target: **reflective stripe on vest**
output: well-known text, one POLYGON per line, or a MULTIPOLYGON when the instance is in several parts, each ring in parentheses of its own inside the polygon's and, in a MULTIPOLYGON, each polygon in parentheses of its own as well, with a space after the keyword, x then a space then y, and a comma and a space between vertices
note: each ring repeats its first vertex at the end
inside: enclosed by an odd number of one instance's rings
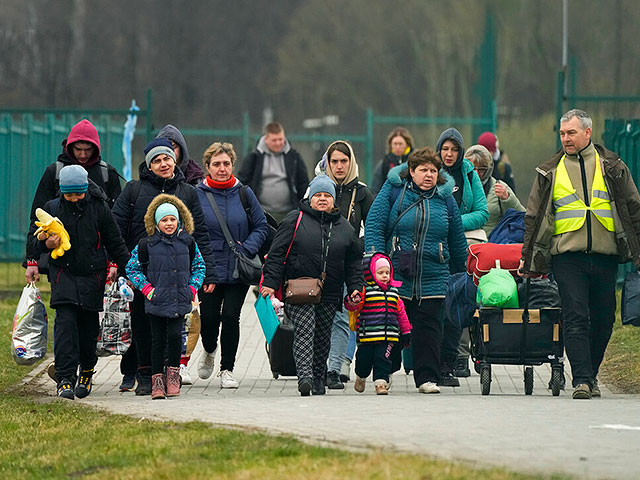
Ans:
POLYGON ((599 154, 595 151, 595 165, 590 206, 588 206, 578 197, 569 177, 565 162, 566 155, 563 155, 557 167, 553 191, 553 203, 555 210, 555 231, 553 235, 557 235, 578 230, 584 225, 588 209, 592 212, 603 226, 609 231, 614 232, 615 230, 609 194, 602 173, 599 154))

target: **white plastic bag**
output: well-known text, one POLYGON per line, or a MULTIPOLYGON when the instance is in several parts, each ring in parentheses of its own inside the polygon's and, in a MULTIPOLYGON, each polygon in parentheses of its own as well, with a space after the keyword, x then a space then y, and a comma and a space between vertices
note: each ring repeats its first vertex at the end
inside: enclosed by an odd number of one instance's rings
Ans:
POLYGON ((122 355, 127 351, 131 344, 132 337, 131 328, 131 314, 129 302, 125 299, 119 291, 117 282, 112 282, 110 286, 106 291, 104 297, 103 312, 100 312, 99 317, 100 326, 96 350, 98 356, 122 355))
POLYGON ((48 321, 46 309, 37 286, 32 282, 23 289, 13 320, 12 340, 11 345, 12 355, 16 363, 20 365, 30 365, 43 358, 47 351, 48 329, 48 321))

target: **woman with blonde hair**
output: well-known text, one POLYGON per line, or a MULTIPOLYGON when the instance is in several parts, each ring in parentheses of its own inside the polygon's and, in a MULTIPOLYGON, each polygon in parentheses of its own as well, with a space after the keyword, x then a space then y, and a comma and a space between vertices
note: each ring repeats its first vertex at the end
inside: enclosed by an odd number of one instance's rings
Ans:
POLYGON ((206 149, 203 159, 207 174, 203 182, 196 187, 209 235, 218 282, 212 294, 201 292, 201 335, 203 346, 205 351, 198 365, 198 376, 203 379, 209 378, 213 372, 215 355, 218 345, 218 336, 221 329, 221 361, 219 374, 221 388, 237 388, 240 384, 233 376, 233 372, 239 340, 240 330, 239 320, 242 306, 249 287, 238 277, 237 256, 226 240, 218 215, 222 217, 233 239, 237 244, 236 249, 250 257, 255 256, 266 239, 268 229, 266 217, 253 191, 236 179, 232 173, 237 157, 232 144, 215 142, 206 149), (244 189, 248 205, 246 211, 242 201, 241 189, 244 189))

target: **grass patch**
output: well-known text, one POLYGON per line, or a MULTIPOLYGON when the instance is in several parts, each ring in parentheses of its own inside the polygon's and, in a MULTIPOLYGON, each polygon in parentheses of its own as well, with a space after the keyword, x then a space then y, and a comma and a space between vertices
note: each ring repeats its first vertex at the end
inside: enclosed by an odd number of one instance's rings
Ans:
POLYGON ((149 421, 111 414, 69 401, 43 402, 12 386, 33 367, 15 365, 10 356, 10 335, 12 318, 17 302, 13 300, 0 302, 0 357, 0 449, 0 473, 2 477, 110 479, 178 478, 183 479, 216 477, 224 479, 275 478, 283 480, 300 478, 319 479, 365 478, 372 479, 492 479, 496 480, 546 478, 510 472, 503 469, 477 469, 467 464, 435 460, 416 455, 404 455, 380 451, 354 453, 341 450, 307 445, 291 437, 242 432, 218 428, 199 422, 182 423, 149 421))
MULTIPOLYGON (((7 263, 5 262, 0 262, 0 292, 20 292, 26 284, 25 277, 25 270, 20 263, 14 262, 7 263)), ((50 285, 45 275, 41 275, 41 279, 37 286, 44 292, 50 292, 50 285)))
POLYGON ((620 316, 618 311, 613 333, 606 352, 604 360, 601 367, 600 376, 603 382, 614 387, 614 391, 619 391, 625 393, 640 393, 640 328, 631 326, 623 326, 620 320, 620 316))

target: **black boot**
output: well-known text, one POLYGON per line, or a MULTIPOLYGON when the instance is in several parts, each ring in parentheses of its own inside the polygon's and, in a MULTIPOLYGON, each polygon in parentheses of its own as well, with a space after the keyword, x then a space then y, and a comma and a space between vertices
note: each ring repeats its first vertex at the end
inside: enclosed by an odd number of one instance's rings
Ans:
POLYGON ((143 367, 138 369, 136 376, 138 384, 135 390, 135 395, 151 395, 152 389, 152 382, 151 369, 148 367, 143 367))
POLYGON ((341 382, 339 373, 334 371, 331 371, 327 372, 327 379, 326 384, 329 389, 344 389, 344 384, 341 382))
POLYGON ((309 378, 304 377, 306 378, 300 378, 298 382, 298 391, 300 392, 301 396, 309 396, 312 389, 312 380, 309 378))
POLYGON ((313 382, 312 394, 315 395, 324 395, 326 392, 325 386, 325 382, 321 379, 314 379, 313 382))
POLYGON ((453 387, 459 387, 460 385, 459 381, 454 374, 454 370, 452 365, 443 362, 441 370, 441 378, 438 385, 442 386, 453 387))
POLYGON ((470 376, 469 361, 468 357, 459 357, 456 363, 455 367, 455 371, 454 373, 456 377, 465 378, 470 376))

